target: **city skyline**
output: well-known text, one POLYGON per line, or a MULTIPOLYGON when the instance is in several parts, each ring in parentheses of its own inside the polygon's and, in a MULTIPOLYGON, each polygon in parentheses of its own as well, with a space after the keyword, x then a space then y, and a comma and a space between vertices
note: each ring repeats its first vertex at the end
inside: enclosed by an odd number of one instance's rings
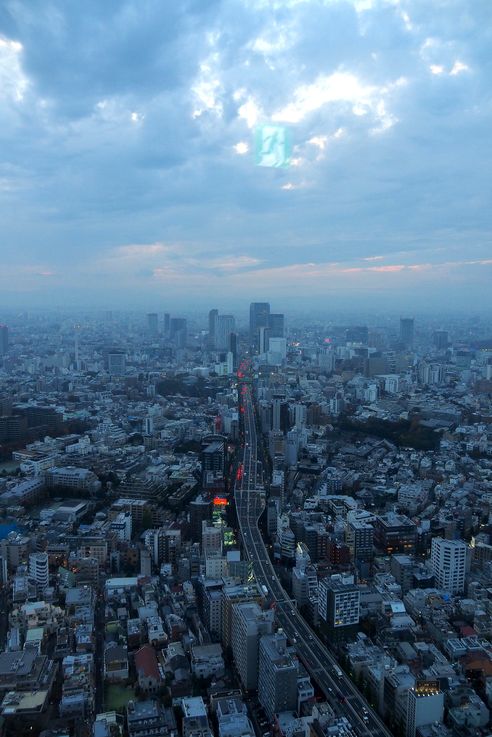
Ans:
POLYGON ((236 305, 267 298, 287 306, 394 310, 491 311, 490 186, 490 54, 486 40, 491 11, 487 3, 368 0, 270 3, 242 0, 233 7, 217 0, 166 7, 129 0, 120 4, 85 3, 83 10, 60 3, 12 2, 0 13, 1 140, 0 181, 2 223, 0 285, 2 307, 98 306, 155 309, 160 299, 180 306, 236 305), (291 167, 280 170, 254 166, 255 127, 270 121, 287 127, 293 144, 291 167))

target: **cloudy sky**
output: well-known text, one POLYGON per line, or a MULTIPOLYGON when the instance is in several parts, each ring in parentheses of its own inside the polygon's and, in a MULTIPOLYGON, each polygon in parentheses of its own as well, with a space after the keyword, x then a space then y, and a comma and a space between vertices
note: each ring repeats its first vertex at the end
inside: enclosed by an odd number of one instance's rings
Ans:
POLYGON ((492 2, 486 0, 68 0, 0 0, 0 305, 84 305, 165 309, 175 305, 235 307, 256 299, 270 299, 277 309, 300 306, 388 306, 397 309, 492 308, 491 148, 492 104, 492 2), (256 126, 272 122, 288 126, 293 144, 291 167, 279 169, 255 166, 254 137, 256 126))

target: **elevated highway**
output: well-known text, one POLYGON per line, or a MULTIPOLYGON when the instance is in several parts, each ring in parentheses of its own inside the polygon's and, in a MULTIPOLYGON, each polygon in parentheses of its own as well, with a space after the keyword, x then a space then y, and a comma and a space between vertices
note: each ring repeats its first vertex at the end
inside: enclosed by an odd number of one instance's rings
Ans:
POLYGON ((236 480, 235 491, 235 501, 240 529, 246 554, 251 563, 258 583, 266 588, 276 607, 276 618, 290 640, 294 642, 299 656, 337 715, 346 717, 349 721, 354 734, 358 737, 392 737, 392 733, 372 709, 348 676, 341 671, 336 660, 299 613, 281 585, 270 559, 258 526, 258 521, 265 505, 261 465, 258 461, 258 444, 252 388, 249 382, 240 384, 240 398, 244 424, 244 438, 242 471, 236 480))

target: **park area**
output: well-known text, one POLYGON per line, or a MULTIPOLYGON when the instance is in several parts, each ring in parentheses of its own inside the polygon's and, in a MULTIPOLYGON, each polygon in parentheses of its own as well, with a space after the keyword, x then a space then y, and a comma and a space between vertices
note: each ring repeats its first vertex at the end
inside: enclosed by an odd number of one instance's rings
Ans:
POLYGON ((107 685, 105 689, 105 697, 104 708, 108 711, 123 711, 129 701, 135 698, 135 693, 133 688, 129 687, 112 684, 113 685, 107 685))

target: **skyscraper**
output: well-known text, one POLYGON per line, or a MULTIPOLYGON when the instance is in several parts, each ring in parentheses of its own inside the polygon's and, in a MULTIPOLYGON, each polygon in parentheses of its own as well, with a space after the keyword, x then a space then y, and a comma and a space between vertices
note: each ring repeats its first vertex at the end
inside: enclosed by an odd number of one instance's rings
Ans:
POLYGON ((257 329, 257 333, 255 339, 255 347, 259 354, 264 354, 268 351, 269 343, 269 329, 265 327, 261 326, 257 329))
POLYGON ((178 348, 185 348, 187 341, 187 320, 184 318, 170 318, 170 339, 173 340, 178 348))
POLYGON ((438 537, 432 539, 431 550, 431 566, 437 587, 453 594, 463 593, 465 584, 467 552, 468 546, 464 541, 458 540, 448 540, 438 537))
POLYGON ((235 318, 231 315, 219 315, 216 320, 215 347, 218 350, 230 350, 230 335, 235 331, 235 318))
POLYGON ((413 346, 414 338, 414 318, 400 318, 400 341, 405 347, 409 348, 413 346))
POLYGON ((208 320, 208 339, 209 347, 213 349, 216 347, 216 339, 217 321, 219 313, 217 309, 213 309, 209 311, 208 320))
POLYGON ((238 355, 238 336, 236 332, 232 332, 229 337, 229 350, 232 354, 233 358, 233 370, 237 369, 238 359, 237 361, 238 355))
POLYGON ((250 340, 253 345, 257 340, 257 334, 260 327, 269 328, 270 308, 270 303, 251 303, 250 308, 250 340))
POLYGON ((8 327, 5 325, 0 325, 0 356, 4 356, 7 352, 8 348, 8 327))
POLYGON ((157 313, 147 313, 147 325, 148 331, 151 336, 156 336, 158 333, 158 317, 157 313))
POLYGON ((170 314, 168 313, 164 313, 164 335, 169 338, 170 322, 170 314))
POLYGON ((269 338, 284 338, 284 315, 280 313, 271 313, 269 317, 269 338))

